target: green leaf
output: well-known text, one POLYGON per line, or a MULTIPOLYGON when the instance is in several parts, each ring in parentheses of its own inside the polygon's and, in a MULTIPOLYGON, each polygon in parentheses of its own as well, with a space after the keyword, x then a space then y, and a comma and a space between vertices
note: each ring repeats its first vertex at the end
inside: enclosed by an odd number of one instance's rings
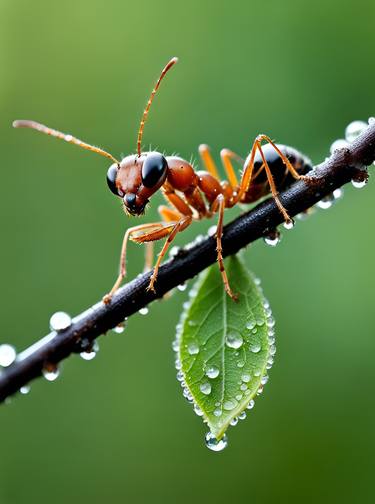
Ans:
POLYGON ((247 407, 252 408, 254 404, 253 397, 261 392, 267 380, 267 371, 272 365, 275 351, 274 340, 274 323, 269 306, 257 281, 237 256, 227 259, 226 268, 232 290, 239 295, 238 302, 234 302, 225 292, 221 276, 217 264, 211 267, 202 274, 189 293, 191 300, 184 304, 184 310, 178 329, 175 347, 177 358, 178 377, 182 384, 185 397, 194 401, 194 409, 208 425, 213 436, 218 440, 222 438, 230 423, 235 424, 239 415, 244 418, 243 412, 247 407))

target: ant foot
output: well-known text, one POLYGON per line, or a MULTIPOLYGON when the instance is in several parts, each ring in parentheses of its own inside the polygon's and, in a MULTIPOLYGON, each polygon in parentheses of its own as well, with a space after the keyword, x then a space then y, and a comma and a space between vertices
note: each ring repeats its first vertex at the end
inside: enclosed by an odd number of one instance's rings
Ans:
POLYGON ((106 294, 102 299, 103 303, 107 305, 110 304, 110 303, 112 299, 112 294, 106 294))

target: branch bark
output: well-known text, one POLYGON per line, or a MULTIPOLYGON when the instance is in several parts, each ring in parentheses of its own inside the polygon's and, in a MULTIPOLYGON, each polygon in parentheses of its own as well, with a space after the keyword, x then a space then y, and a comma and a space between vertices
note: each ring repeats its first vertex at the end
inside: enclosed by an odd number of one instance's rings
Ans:
MULTIPOLYGON (((216 261, 216 243, 213 237, 206 237, 202 242, 181 249, 177 256, 165 263, 160 269, 156 286, 157 290, 156 294, 145 290, 149 282, 150 273, 146 273, 127 283, 114 295, 111 304, 107 306, 100 302, 76 317, 69 328, 59 333, 52 332, 18 355, 14 363, 0 373, 0 402, 18 391, 32 380, 41 375, 44 368, 49 365, 56 365, 71 354, 81 352, 99 336, 117 325, 140 309, 200 272, 216 261)), ((315 168, 310 181, 298 181, 280 194, 280 199, 290 215, 294 216, 308 209, 336 189, 353 180, 367 180, 367 167, 373 163, 375 158, 375 121, 346 149, 339 150, 315 168)), ((272 198, 268 199, 236 219, 224 228, 223 245, 224 256, 234 254, 250 243, 268 234, 284 221, 272 198)))

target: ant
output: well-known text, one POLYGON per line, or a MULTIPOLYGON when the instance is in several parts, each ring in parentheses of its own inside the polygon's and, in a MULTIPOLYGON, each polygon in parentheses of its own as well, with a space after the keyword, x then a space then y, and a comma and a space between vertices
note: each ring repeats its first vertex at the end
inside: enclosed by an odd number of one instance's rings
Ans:
POLYGON ((85 143, 69 134, 65 134, 33 121, 23 120, 14 121, 13 126, 31 128, 97 153, 113 161, 107 172, 107 182, 110 190, 118 197, 122 199, 125 213, 132 216, 139 216, 143 214, 151 196, 160 189, 169 206, 162 205, 157 208, 163 221, 155 223, 146 223, 128 228, 125 233, 121 251, 119 275, 110 292, 102 298, 107 305, 121 284, 126 274, 126 252, 129 239, 137 243, 146 243, 146 268, 152 268, 152 242, 167 238, 159 254, 152 273, 148 289, 154 291, 160 264, 174 238, 194 221, 218 215, 218 220, 216 233, 217 259, 226 292, 233 300, 237 299, 230 286, 224 265, 222 253, 222 243, 224 210, 240 203, 252 203, 267 195, 271 194, 287 225, 294 225, 278 196, 278 190, 290 186, 295 179, 303 179, 312 168, 311 161, 294 148, 274 143, 269 136, 262 134, 255 138, 250 153, 245 160, 230 150, 226 149, 221 150, 220 155, 228 180, 221 180, 208 145, 199 145, 199 152, 206 171, 196 171, 191 163, 177 156, 166 156, 156 151, 142 152, 141 147, 145 123, 153 100, 163 79, 167 73, 177 62, 178 58, 172 58, 163 69, 151 94, 141 120, 137 141, 137 153, 129 155, 120 161, 102 149, 85 143), (239 182, 233 166, 234 161, 241 164, 244 168, 239 182))

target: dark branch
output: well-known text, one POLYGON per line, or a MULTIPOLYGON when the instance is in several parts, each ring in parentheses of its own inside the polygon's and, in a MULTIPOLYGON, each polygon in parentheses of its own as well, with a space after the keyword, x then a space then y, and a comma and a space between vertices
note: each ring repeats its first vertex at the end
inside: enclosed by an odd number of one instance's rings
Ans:
MULTIPOLYGON (((0 403, 41 374, 45 366, 57 364, 72 353, 82 352, 83 346, 91 343, 99 336, 117 325, 140 309, 200 272, 216 261, 216 244, 214 238, 208 237, 201 242, 181 250, 179 254, 160 268, 157 284, 157 294, 145 290, 149 282, 150 273, 145 273, 122 287, 114 296, 111 304, 107 306, 100 302, 74 319, 72 325, 63 332, 50 334, 20 354, 13 364, 0 373, 0 403)), ((375 158, 375 122, 373 122, 362 135, 347 148, 337 151, 328 159, 316 167, 310 181, 298 181, 280 195, 280 199, 290 215, 294 216, 308 209, 323 198, 352 179, 361 180, 367 179, 366 167, 372 164, 375 158)), ((270 233, 284 221, 272 198, 268 199, 226 226, 223 238, 223 246, 224 256, 234 254, 250 243, 270 233)))

